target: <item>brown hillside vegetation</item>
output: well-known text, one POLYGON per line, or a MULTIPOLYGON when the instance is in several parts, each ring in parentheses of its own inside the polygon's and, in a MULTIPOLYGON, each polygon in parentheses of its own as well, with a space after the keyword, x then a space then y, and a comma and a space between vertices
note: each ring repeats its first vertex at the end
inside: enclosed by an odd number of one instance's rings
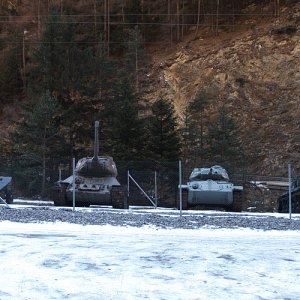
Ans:
MULTIPOLYGON (((220 12, 217 7, 199 7, 198 16, 183 18, 178 17, 188 7, 189 1, 149 1, 143 0, 142 13, 148 15, 152 23, 170 21, 174 26, 163 26, 156 31, 152 30, 146 37, 147 47, 151 62, 151 67, 148 76, 153 79, 153 84, 145 94, 145 99, 152 101, 160 96, 173 100, 178 114, 182 118, 184 108, 199 90, 204 90, 212 99, 206 113, 206 121, 211 120, 221 106, 226 106, 237 121, 241 134, 241 139, 247 151, 255 160, 251 171, 274 175, 285 175, 288 161, 299 167, 300 125, 300 45, 299 41, 300 1, 222 1, 228 3, 220 12), (233 7, 238 6, 239 14, 229 17, 225 14, 233 7), (166 14, 158 20, 153 14, 166 14), (206 9, 207 15, 201 14, 206 9)), ((25 28, 28 32, 25 61, 29 63, 33 42, 41 33, 41 20, 47 13, 51 0, 45 1, 9 1, 1 0, 1 16, 10 16, 12 23, 1 23, 1 45, 0 61, 4 59, 13 37, 18 37, 18 42, 22 47, 22 33, 25 28)), ((80 20, 88 23, 89 29, 93 27, 100 13, 106 26, 105 39, 109 41, 108 21, 107 12, 118 14, 121 21, 125 1, 74 1, 61 0, 56 2, 62 10, 72 7, 71 14, 81 15, 80 20)), ((12 130, 19 115, 19 102, 25 97, 21 93, 17 99, 8 103, 1 99, 0 112, 0 146, 3 150, 8 144, 8 132, 12 130)), ((139 15, 139 22, 143 23, 143 15, 139 15)), ((198 1, 194 0, 190 2, 197 7, 198 1)))

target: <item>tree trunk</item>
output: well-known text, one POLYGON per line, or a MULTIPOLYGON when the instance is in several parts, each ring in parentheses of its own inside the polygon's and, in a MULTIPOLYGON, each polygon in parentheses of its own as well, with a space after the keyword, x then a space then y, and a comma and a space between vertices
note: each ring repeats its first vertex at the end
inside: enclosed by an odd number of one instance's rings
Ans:
POLYGON ((104 21, 103 19, 104 26, 103 30, 104 34, 104 40, 106 43, 107 39, 107 2, 108 1, 104 0, 104 21))
POLYGON ((135 67, 136 71, 135 69, 136 75, 136 91, 139 92, 139 81, 138 66, 138 50, 136 45, 135 54, 135 67))
MULTIPOLYGON (((184 35, 184 30, 185 24, 184 26, 185 22, 185 17, 183 13, 181 16, 181 24, 182 22, 181 27, 181 35, 182 39, 184 35)), ((185 6, 183 1, 181 11, 184 12, 185 10, 185 6)))
POLYGON ((219 21, 219 1, 221 0, 217 0, 216 16, 216 35, 218 35, 218 31, 219 21))
POLYGON ((275 14, 278 18, 279 15, 280 5, 280 0, 275 0, 275 14))
POLYGON ((107 53, 109 57, 110 51, 110 13, 109 0, 107 0, 107 53))
POLYGON ((180 22, 179 7, 179 0, 177 0, 176 5, 176 9, 177 19, 176 21, 177 25, 176 23, 177 29, 177 41, 179 41, 180 37, 180 22))
POLYGON ((63 0, 60 0, 60 11, 62 17, 63 14, 63 0))
POLYGON ((96 4, 97 6, 96 0, 94 0, 94 28, 95 40, 97 40, 97 8, 96 4))
POLYGON ((141 8, 142 18, 141 18, 143 22, 144 20, 144 0, 141 0, 141 8))
POLYGON ((197 22, 195 36, 196 37, 198 33, 200 20, 201 4, 201 0, 198 0, 197 15, 197 22))
POLYGON ((37 10, 38 16, 38 37, 40 37, 40 29, 41 25, 40 22, 41 24, 40 17, 40 8, 41 0, 38 0, 38 12, 37 10))

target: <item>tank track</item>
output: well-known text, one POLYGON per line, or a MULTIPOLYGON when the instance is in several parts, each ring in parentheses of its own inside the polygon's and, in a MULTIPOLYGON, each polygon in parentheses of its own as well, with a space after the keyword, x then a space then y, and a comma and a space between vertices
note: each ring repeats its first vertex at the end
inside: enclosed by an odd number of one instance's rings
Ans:
MULTIPOLYGON (((288 213, 289 211, 289 197, 288 193, 285 193, 278 198, 277 203, 277 209, 279 213, 288 213)), ((291 206, 292 213, 300 213, 300 188, 295 191, 292 192, 291 196, 291 200, 292 208, 291 206)))
POLYGON ((243 208, 243 191, 235 190, 237 191, 233 191, 233 202, 231 207, 231 211, 236 212, 241 212, 243 208))
POLYGON ((12 191, 7 189, 5 195, 5 200, 7 204, 12 204, 13 202, 13 198, 12 191))
POLYGON ((55 206, 67 206, 66 195, 66 187, 68 186, 63 185, 59 187, 55 187, 52 193, 52 198, 55 206))
POLYGON ((128 199, 127 195, 127 191, 125 187, 123 186, 112 186, 111 191, 111 199, 112 207, 115 209, 128 209, 129 207, 128 199))

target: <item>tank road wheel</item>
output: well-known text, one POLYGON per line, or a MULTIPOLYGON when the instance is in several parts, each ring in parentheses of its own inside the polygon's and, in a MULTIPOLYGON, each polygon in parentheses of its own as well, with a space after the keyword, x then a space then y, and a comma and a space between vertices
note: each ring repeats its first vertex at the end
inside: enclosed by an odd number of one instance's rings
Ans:
POLYGON ((127 193, 125 188, 121 186, 112 186, 111 191, 111 199, 112 207, 116 209, 128 209, 129 207, 127 193))
POLYGON ((54 189, 53 194, 53 201, 55 206, 67 206, 66 195, 66 190, 67 186, 63 185, 65 186, 61 186, 54 189))
POLYGON ((232 211, 235 212, 241 212, 243 207, 243 191, 240 191, 236 190, 238 191, 233 191, 233 196, 232 211))

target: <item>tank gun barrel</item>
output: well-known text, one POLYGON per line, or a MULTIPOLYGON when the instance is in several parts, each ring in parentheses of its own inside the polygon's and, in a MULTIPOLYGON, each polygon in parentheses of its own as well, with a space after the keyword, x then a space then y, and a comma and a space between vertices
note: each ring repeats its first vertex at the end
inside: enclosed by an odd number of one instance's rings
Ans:
POLYGON ((99 149, 99 121, 95 121, 95 132, 94 149, 94 157, 93 157, 94 159, 98 159, 99 149))

